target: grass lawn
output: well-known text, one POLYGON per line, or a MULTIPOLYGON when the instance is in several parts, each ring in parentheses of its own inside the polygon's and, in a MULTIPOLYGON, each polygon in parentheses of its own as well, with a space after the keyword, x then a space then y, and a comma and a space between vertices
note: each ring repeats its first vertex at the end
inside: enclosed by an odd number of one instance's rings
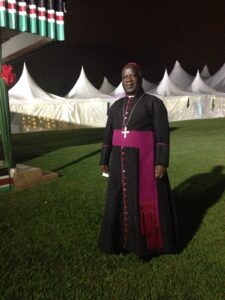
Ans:
POLYGON ((169 174, 175 202, 179 232, 179 250, 177 254, 157 257, 145 263, 141 262, 133 255, 120 256, 106 255, 99 252, 97 243, 102 214, 107 179, 100 176, 98 165, 103 129, 86 129, 13 135, 13 150, 16 161, 48 170, 58 171, 60 177, 52 182, 44 183, 23 191, 0 194, 0 300, 51 300, 89 299, 98 300, 121 300, 125 299, 144 300, 209 300, 225 300, 225 125, 225 119, 212 119, 176 122, 171 124, 171 156, 169 174))

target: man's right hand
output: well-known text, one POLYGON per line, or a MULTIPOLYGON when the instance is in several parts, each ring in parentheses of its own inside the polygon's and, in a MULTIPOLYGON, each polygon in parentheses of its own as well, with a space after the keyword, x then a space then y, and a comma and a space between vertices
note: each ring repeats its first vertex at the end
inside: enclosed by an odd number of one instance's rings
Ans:
POLYGON ((103 172, 108 173, 109 171, 109 166, 107 165, 100 165, 100 169, 102 173, 103 172))

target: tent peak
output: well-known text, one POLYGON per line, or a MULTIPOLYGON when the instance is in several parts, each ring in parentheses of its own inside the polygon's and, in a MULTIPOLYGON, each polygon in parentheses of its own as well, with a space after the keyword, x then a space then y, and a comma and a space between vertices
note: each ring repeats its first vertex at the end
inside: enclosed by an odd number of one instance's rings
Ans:
POLYGON ((175 66, 180 66, 180 63, 177 59, 175 62, 175 66))

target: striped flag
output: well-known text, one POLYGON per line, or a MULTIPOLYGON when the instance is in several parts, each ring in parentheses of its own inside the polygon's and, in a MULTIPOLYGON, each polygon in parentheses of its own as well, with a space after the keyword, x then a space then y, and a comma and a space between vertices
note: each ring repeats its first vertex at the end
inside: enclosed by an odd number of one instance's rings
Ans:
POLYGON ((23 32, 27 31, 28 27, 27 22, 27 5, 26 1, 22 0, 20 1, 18 1, 18 7, 19 23, 19 31, 23 32))
POLYGON ((64 26, 64 17, 63 4, 63 0, 58 0, 56 12, 56 26, 57 36, 57 40, 63 41, 64 39, 65 41, 64 26))
POLYGON ((56 34, 55 23, 55 18, 54 1, 52 0, 48 0, 48 6, 47 15, 48 31, 48 37, 52 39, 55 39, 56 34))
POLYGON ((16 0, 7 0, 7 4, 8 20, 8 25, 10 29, 17 29, 17 21, 16 4, 16 0))
POLYGON ((10 29, 14 29, 23 32, 27 31, 44 37, 48 37, 51 39, 56 39, 60 41, 65 41, 64 24, 64 6, 65 0, 0 0, 0 27, 7 27, 10 29))
POLYGON ((4 192, 13 190, 12 189, 12 186, 14 182, 13 178, 10 175, 10 170, 7 168, 0 168, 0 192, 4 192))
POLYGON ((39 35, 42 36, 46 36, 46 12, 45 1, 43 0, 38 0, 38 23, 39 35))
POLYGON ((0 0, 0 25, 1 27, 5 27, 7 26, 6 17, 6 5, 5 0, 0 0))
POLYGON ((28 4, 29 12, 28 14, 29 18, 29 31, 32 33, 36 34, 38 32, 37 27, 37 10, 36 1, 34 0, 29 0, 29 6, 28 4))

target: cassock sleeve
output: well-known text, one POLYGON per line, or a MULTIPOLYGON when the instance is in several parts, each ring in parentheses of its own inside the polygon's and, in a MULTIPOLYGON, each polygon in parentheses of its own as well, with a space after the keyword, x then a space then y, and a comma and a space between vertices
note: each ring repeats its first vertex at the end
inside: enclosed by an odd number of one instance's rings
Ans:
POLYGON ((155 165, 162 165, 168 167, 169 165, 169 126, 168 121, 167 110, 163 102, 159 99, 155 97, 153 101, 153 126, 155 134, 155 165))
POLYGON ((109 161, 112 148, 112 136, 113 132, 112 123, 112 114, 111 109, 109 112, 107 121, 106 126, 104 130, 103 143, 100 158, 100 165, 109 165, 109 161))

